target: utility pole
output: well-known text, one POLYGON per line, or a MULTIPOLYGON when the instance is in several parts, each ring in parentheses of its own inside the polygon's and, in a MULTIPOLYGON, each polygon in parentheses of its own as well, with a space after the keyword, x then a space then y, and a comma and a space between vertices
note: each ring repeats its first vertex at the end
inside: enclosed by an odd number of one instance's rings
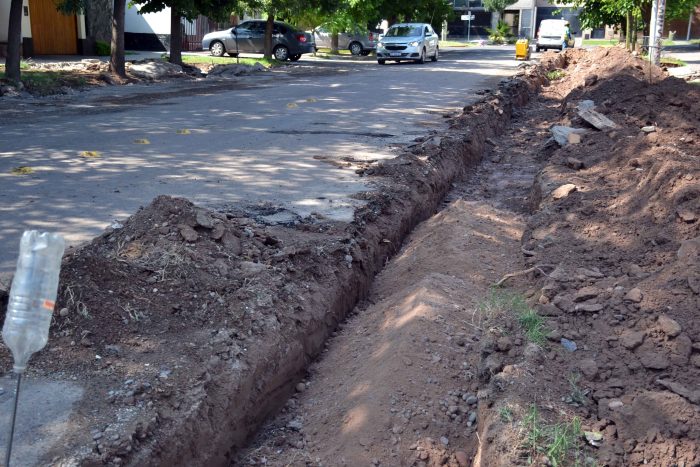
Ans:
POLYGON ((657 0, 656 32, 655 42, 651 48, 650 55, 652 63, 656 65, 660 64, 662 40, 664 25, 666 4, 666 0, 657 0))
POLYGON ((647 44, 650 61, 652 56, 652 48, 656 43, 656 39, 657 33, 656 28, 657 20, 658 4, 658 0, 652 0, 652 9, 650 18, 649 33, 648 42, 647 44))

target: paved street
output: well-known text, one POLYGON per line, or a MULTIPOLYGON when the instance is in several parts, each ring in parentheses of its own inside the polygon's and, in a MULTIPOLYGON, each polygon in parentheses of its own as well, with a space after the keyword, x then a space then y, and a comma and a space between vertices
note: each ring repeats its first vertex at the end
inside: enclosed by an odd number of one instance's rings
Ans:
POLYGON ((48 109, 42 116, 2 125, 0 146, 0 275, 13 270, 20 233, 27 228, 60 231, 73 246, 98 234, 114 219, 124 219, 159 194, 181 195, 201 204, 270 202, 306 216, 313 212, 336 219, 349 220, 358 201, 351 199, 352 194, 370 189, 352 168, 340 168, 328 161, 373 160, 393 157, 393 148, 444 124, 442 113, 459 109, 474 97, 475 90, 491 87, 516 69, 512 48, 486 47, 444 52, 439 63, 378 65, 374 61, 353 63, 351 72, 293 75, 269 73, 248 78, 241 88, 172 97, 105 110, 110 101, 83 100, 60 111, 48 109), (12 168, 27 166, 34 171, 28 175, 11 175, 12 168), (100 157, 83 157, 83 151, 96 151, 100 157), (150 144, 137 144, 135 140, 145 140, 150 144), (190 134, 177 134, 185 128, 190 134))

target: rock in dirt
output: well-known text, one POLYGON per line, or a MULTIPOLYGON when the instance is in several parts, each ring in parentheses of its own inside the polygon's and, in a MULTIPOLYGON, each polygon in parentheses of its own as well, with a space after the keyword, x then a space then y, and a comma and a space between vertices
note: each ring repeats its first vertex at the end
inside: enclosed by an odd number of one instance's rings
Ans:
POLYGON ((580 136, 588 132, 585 129, 568 127, 566 126, 554 125, 550 130, 554 139, 556 143, 563 147, 570 143, 569 136, 575 134, 579 136, 578 142, 580 142, 580 136))
POLYGON ((666 380, 658 379, 657 383, 663 386, 673 392, 685 398, 692 403, 696 404, 700 404, 700 389, 694 389, 692 390, 686 387, 679 383, 670 380, 666 380))
POLYGON ((663 370, 669 367, 670 364, 668 359, 662 354, 657 352, 651 351, 646 351, 644 352, 640 352, 639 357, 641 364, 646 368, 656 370, 663 370))
POLYGON ((596 287, 592 286, 587 286, 578 290, 574 298, 574 302, 580 302, 588 300, 595 298, 600 294, 600 290, 596 287))
POLYGON ((564 198, 570 195, 571 193, 576 191, 577 189, 576 185, 572 184, 564 184, 555 189, 552 193, 553 200, 559 200, 564 198))
POLYGON ((692 365, 698 368, 700 368, 700 354, 696 354, 691 357, 690 361, 692 365))
POLYGON ((641 131, 645 133, 651 133, 656 132, 656 127, 654 126, 645 126, 641 128, 641 131))
POLYGON ((180 228, 180 233, 184 240, 191 243, 196 242, 198 238, 198 234, 197 233, 192 227, 185 225, 181 225, 180 228))
POLYGON ((665 315, 662 315, 658 317, 657 323, 662 332, 669 337, 674 337, 678 336, 681 332, 682 328, 678 322, 669 317, 665 315))
POLYGON ((222 236, 221 241, 222 243, 232 255, 238 256, 242 253, 242 249, 241 240, 235 235, 231 232, 226 231, 222 236))
POLYGON ((633 288, 626 294, 624 299, 627 301, 635 303, 639 303, 641 302, 643 298, 643 294, 639 288, 633 288))
POLYGON ((584 168, 585 167, 583 162, 578 159, 572 157, 568 157, 566 160, 566 166, 574 170, 580 170, 584 168))
POLYGON ((498 350, 502 352, 506 352, 511 349, 512 345, 512 340, 507 336, 501 336, 497 341, 497 346, 498 350))
POLYGON ((575 352, 578 348, 576 343, 573 341, 565 338, 561 338, 560 342, 561 344, 567 351, 571 352, 575 352))
POLYGON ((632 350, 640 346, 643 342, 645 338, 645 333, 642 331, 626 331, 621 335, 620 340, 622 346, 629 350, 632 350))
POLYGON ((602 114, 590 108, 579 108, 577 114, 585 121, 595 128, 602 131, 609 130, 617 128, 617 124, 602 114))
POLYGON ((582 374, 590 380, 594 379, 598 373, 598 366, 594 359, 584 359, 579 362, 578 366, 582 374))
POLYGON ((196 223, 203 228, 212 229, 214 226, 212 217, 206 211, 202 210, 196 210, 196 223))
POLYGON ((700 258, 700 237, 695 237, 695 238, 687 240, 682 241, 680 247, 677 251, 677 256, 680 261, 692 263, 700 258))

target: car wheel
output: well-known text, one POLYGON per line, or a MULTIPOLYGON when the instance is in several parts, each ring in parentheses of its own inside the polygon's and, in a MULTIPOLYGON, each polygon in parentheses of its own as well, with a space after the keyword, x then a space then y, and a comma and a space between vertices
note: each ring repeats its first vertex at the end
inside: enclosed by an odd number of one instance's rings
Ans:
POLYGON ((289 58, 290 61, 297 61, 301 58, 302 54, 294 54, 296 55, 291 55, 289 58))
POLYGON ((214 41, 210 46, 210 53, 214 56, 219 57, 223 56, 224 52, 225 52, 225 48, 222 42, 218 41, 214 41))
POLYGON ((436 47, 434 56, 430 59, 434 62, 437 62, 439 57, 439 49, 440 48, 436 47))
POLYGON ((384 59, 378 59, 377 62, 379 65, 385 65, 385 63, 386 63, 384 59))
POLYGON ((370 50, 363 50, 361 54, 363 56, 369 56, 371 52, 370 50))
POLYGON ((357 56, 358 56, 362 53, 363 49, 361 44, 357 42, 353 42, 349 45, 349 49, 352 55, 357 56))
POLYGON ((415 61, 419 64, 424 64, 425 62, 425 48, 423 48, 420 54, 420 57, 415 61))
POLYGON ((289 57, 289 51, 287 47, 280 45, 276 47, 275 47, 273 51, 274 58, 280 61, 286 61, 289 57))

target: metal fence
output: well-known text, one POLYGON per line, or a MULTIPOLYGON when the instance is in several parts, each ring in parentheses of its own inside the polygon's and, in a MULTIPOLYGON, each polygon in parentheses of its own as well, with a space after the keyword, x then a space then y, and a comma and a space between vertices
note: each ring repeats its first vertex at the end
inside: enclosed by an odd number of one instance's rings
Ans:
POLYGON ((204 16, 200 16, 192 21, 183 18, 181 23, 183 30, 183 51, 195 51, 202 50, 202 39, 205 34, 217 30, 217 23, 204 16))

